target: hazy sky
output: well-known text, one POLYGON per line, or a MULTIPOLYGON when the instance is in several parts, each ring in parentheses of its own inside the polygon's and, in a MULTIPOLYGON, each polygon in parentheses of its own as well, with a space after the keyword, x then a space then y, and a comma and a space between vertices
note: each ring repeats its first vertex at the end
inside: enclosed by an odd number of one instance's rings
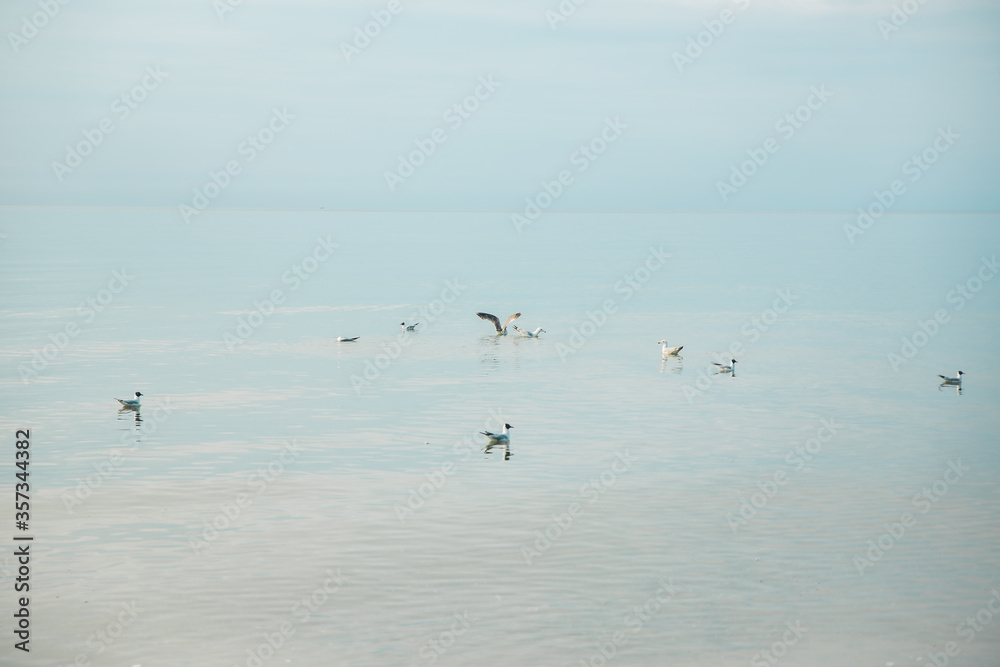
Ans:
POLYGON ((465 0, 168 0, 136 3, 110 0, 8 0, 0 9, 5 44, 0 50, 0 105, 4 121, 0 144, 0 205, 196 205, 195 189, 217 180, 209 206, 350 209, 522 209, 549 186, 553 208, 711 210, 771 209, 850 210, 868 206, 899 179, 889 210, 995 210, 998 202, 997 173, 1000 5, 993 0, 741 0, 732 3, 661 0, 512 0, 490 3, 465 0), (417 150, 415 170, 400 169, 400 157, 417 150), (370 43, 355 39, 369 22, 370 43), (593 160, 579 149, 593 142, 593 160), (912 161, 923 153, 932 164, 912 161))

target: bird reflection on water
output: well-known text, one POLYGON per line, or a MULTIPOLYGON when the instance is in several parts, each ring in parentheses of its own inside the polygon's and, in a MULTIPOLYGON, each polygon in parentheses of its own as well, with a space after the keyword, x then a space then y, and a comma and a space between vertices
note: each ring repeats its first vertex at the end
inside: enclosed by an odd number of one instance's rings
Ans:
POLYGON ((946 380, 946 381, 940 383, 939 388, 939 392, 942 388, 949 387, 955 387, 957 395, 962 395, 963 389, 961 382, 950 382, 946 380))
POLYGON ((141 410, 137 407, 121 407, 118 412, 118 421, 123 421, 134 422, 137 428, 141 425, 142 421, 141 410))
MULTIPOLYGON (((127 406, 119 409, 117 416, 117 421, 121 424, 120 443, 124 445, 129 443, 133 448, 138 446, 141 442, 143 418, 139 407, 133 407, 127 406)), ((155 429, 155 418, 154 420, 154 431, 155 429)))
POLYGON ((489 458, 490 452, 496 448, 503 448, 504 456, 504 460, 509 460, 512 455, 510 449, 510 442, 490 442, 484 446, 484 458, 489 458))
POLYGON ((679 355, 670 355, 661 359, 660 372, 661 374, 666 372, 668 366, 671 373, 680 374, 683 372, 683 357, 679 355))

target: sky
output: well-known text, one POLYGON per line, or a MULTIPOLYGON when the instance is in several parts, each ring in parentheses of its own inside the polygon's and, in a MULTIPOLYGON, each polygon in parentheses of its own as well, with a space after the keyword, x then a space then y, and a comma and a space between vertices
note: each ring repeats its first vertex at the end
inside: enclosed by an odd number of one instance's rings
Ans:
POLYGON ((1000 5, 990 0, 842 0, 697 2, 688 0, 506 0, 492 3, 463 0, 153 0, 139 3, 108 0, 9 0, 0 7, 0 115, 0 206, 106 206, 193 209, 248 208, 354 210, 504 210, 530 216, 533 210, 802 211, 996 211, 998 202, 997 174, 1000 5))

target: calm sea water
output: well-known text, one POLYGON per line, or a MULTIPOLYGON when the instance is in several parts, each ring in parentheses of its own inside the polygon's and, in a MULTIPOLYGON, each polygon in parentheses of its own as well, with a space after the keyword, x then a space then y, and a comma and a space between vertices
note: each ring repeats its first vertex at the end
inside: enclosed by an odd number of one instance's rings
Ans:
POLYGON ((213 212, 186 226, 173 210, 6 209, 0 228, 0 391, 9 546, 14 535, 14 430, 31 429, 31 654, 13 650, 14 559, 0 559, 5 629, 0 662, 29 665, 659 665, 925 665, 948 657, 951 665, 996 665, 1000 649, 1000 602, 1000 457, 998 442, 1000 279, 991 279, 1000 236, 995 216, 888 216, 850 242, 841 215, 757 215, 549 214, 517 234, 506 214, 213 212), (479 310, 548 330, 539 340, 494 336, 479 310), (489 449, 478 431, 497 427, 513 424, 511 447, 489 449), (142 410, 120 412, 115 400, 143 392, 142 410), (685 346, 681 357, 662 361, 657 340, 685 346), (961 394, 936 377, 967 371, 961 394), (736 376, 713 371, 735 355, 736 376), (421 321, 417 332, 400 337, 401 322, 421 321))

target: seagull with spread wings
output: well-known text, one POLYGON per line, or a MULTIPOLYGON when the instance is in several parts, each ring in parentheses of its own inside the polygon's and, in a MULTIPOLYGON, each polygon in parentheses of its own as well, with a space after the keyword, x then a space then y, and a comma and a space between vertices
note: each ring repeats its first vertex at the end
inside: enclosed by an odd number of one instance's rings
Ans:
POLYGON ((502 327, 499 319, 494 315, 482 312, 476 313, 481 319, 491 321, 495 327, 497 335, 507 335, 507 326, 513 321, 521 316, 521 313, 516 313, 507 318, 502 327))

